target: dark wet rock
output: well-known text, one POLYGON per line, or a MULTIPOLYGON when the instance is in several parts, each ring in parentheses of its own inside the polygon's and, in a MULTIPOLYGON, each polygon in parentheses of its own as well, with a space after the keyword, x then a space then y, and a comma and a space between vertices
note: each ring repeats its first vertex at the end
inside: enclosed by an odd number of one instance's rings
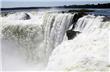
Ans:
POLYGON ((75 27, 76 23, 77 22, 79 18, 83 17, 84 15, 88 15, 87 14, 83 12, 78 12, 80 13, 76 13, 73 18, 72 21, 72 25, 73 23, 72 31, 75 27))
POLYGON ((26 13, 24 13, 22 17, 19 19, 26 20, 31 19, 31 17, 26 13))
POLYGON ((65 13, 65 11, 60 12, 63 13, 65 13))
POLYGON ((14 12, 2 12, 0 13, 1 17, 6 17, 11 14, 14 14, 14 12))
POLYGON ((103 22, 108 21, 110 21, 110 16, 106 16, 103 18, 103 22))
POLYGON ((77 31, 68 30, 67 32, 66 30, 66 34, 68 38, 68 40, 69 40, 73 39, 76 35, 80 33, 81 32, 77 31))
POLYGON ((2 17, 6 17, 8 14, 8 12, 1 12, 1 15, 2 17))
POLYGON ((76 13, 73 18, 73 20, 72 18, 73 23, 77 22, 79 18, 85 16, 83 15, 87 15, 84 13, 76 13))

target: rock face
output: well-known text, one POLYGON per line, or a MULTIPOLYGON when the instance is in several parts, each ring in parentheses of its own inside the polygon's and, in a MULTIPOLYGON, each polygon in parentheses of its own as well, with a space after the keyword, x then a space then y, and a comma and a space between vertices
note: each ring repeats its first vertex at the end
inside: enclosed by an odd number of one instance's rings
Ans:
POLYGON ((75 14, 73 22, 77 22, 77 21, 79 18, 85 16, 83 15, 87 15, 87 14, 83 12, 78 12, 80 13, 75 14))
POLYGON ((24 13, 24 17, 21 18, 25 20, 31 19, 30 18, 30 16, 26 13, 24 13))
POLYGON ((77 22, 79 18, 84 17, 82 16, 86 15, 86 13, 80 12, 76 14, 75 14, 72 20, 72 29, 71 30, 67 30, 66 33, 66 34, 68 38, 68 40, 69 40, 73 39, 76 35, 80 33, 79 31, 73 31, 74 27, 75 29, 76 22, 77 22))
POLYGON ((76 13, 74 16, 72 22, 73 20, 72 25, 73 23, 72 31, 75 27, 76 23, 77 22, 79 18, 83 17, 84 15, 88 15, 87 14, 83 12, 78 12, 80 13, 76 13))
POLYGON ((110 21, 110 16, 107 16, 103 18, 103 22, 110 21))
POLYGON ((68 38, 68 40, 69 40, 73 39, 76 35, 80 33, 81 32, 77 31, 68 30, 67 32, 66 30, 66 34, 68 38))

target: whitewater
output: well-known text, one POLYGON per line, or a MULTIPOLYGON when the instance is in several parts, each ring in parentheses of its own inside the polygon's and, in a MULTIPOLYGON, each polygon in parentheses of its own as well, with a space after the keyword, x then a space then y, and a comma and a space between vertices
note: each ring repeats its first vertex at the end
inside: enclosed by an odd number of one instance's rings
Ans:
POLYGON ((0 16, 0 40, 1 47, 0 45, 1 50, 1 54, 2 70, 5 71, 20 71, 25 70, 36 71, 40 70, 47 71, 72 71, 76 72, 101 71, 109 71, 110 67, 110 57, 109 53, 110 49, 110 20, 106 20, 105 16, 86 15, 84 16, 79 18, 76 23, 73 23, 74 17, 76 13, 72 14, 70 13, 66 13, 46 12, 15 12, 17 13, 9 14, 5 17, 0 16), (66 34, 67 31, 71 29, 73 25, 75 26, 73 30, 71 30, 75 32, 78 31, 78 32, 74 38, 70 40, 68 40, 68 36, 66 34))

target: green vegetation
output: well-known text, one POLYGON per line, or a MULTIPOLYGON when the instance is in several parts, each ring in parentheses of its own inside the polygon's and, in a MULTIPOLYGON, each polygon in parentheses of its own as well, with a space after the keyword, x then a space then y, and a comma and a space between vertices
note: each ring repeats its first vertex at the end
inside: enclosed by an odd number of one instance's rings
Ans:
POLYGON ((102 4, 91 4, 79 5, 67 5, 69 6, 66 5, 62 6, 58 6, 58 8, 110 8, 110 3, 104 3, 102 4))
POLYGON ((85 9, 82 9, 78 10, 71 10, 67 11, 71 13, 72 12, 94 12, 96 10, 91 10, 85 9))

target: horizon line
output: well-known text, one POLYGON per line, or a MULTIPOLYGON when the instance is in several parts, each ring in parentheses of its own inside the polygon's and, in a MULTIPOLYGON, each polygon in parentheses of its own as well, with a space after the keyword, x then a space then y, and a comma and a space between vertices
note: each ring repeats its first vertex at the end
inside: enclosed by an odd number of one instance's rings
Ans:
POLYGON ((84 1, 80 3, 80 2, 69 1, 67 2, 62 1, 61 3, 61 1, 51 2, 47 3, 49 2, 25 2, 25 0, 22 4, 22 2, 14 2, 16 1, 12 2, 10 2, 6 1, 8 2, 3 2, 1 3, 1 7, 0 8, 10 8, 23 7, 51 7, 58 6, 71 5, 82 5, 91 4, 95 4, 96 5, 97 4, 110 3, 109 1, 91 1, 93 2, 88 1, 88 3, 86 0, 86 4, 84 1))

